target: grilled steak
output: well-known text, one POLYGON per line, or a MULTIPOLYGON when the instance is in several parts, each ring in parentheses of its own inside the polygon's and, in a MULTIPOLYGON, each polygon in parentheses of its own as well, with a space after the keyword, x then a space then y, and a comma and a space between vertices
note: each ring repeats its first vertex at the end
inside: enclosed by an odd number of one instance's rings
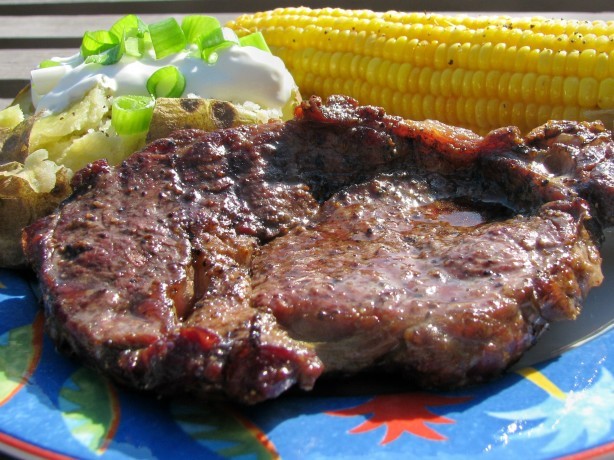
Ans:
POLYGON ((76 174, 75 194, 54 213, 24 230, 24 251, 40 280, 49 333, 59 346, 127 386, 164 393, 188 392, 206 397, 224 396, 248 404, 278 396, 293 385, 309 390, 322 373, 351 374, 371 369, 401 373, 411 385, 450 387, 494 378, 521 356, 550 321, 575 317, 588 290, 602 281, 599 252, 600 228, 614 223, 612 137, 600 124, 551 122, 522 139, 515 128, 501 129, 483 137, 435 122, 407 122, 343 97, 333 97, 324 105, 317 97, 303 103, 294 120, 206 133, 189 129, 155 142, 113 169, 100 160, 76 174))

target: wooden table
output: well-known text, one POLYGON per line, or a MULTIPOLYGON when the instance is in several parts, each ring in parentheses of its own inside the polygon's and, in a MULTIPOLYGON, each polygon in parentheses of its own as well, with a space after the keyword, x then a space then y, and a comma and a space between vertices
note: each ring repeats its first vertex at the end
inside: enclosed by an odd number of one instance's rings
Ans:
MULTIPOLYGON (((94 0, 0 0, 0 109, 8 105, 17 92, 28 83, 30 70, 34 68, 43 60, 55 56, 69 56, 77 51, 84 30, 107 29, 119 16, 130 13, 138 14, 148 23, 170 15, 179 18, 186 14, 205 13, 214 15, 224 22, 236 16, 239 11, 255 11, 290 5, 303 5, 315 7, 334 6, 382 10, 411 8, 418 11, 459 11, 459 0, 413 0, 404 7, 404 0, 313 0, 299 1, 293 0, 133 0, 129 1, 119 0, 98 1, 94 0)), ((473 0, 462 5, 464 11, 498 12, 505 11, 526 14, 537 12, 558 17, 565 15, 580 18, 599 16, 605 19, 614 19, 614 5, 611 0, 590 0, 582 3, 577 0, 557 0, 556 5, 557 11, 565 11, 569 13, 547 13, 549 1, 523 0, 473 0)))

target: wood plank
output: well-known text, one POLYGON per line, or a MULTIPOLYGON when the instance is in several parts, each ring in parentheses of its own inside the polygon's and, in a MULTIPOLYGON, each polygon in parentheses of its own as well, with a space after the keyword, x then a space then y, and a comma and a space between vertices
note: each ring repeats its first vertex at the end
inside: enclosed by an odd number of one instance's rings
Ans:
MULTIPOLYGON (((215 0, 134 0, 127 1, 121 0, 110 0, 102 2, 98 0, 65 0, 61 1, 45 0, 27 0, 23 1, 3 0, 0 3, 0 15, 65 15, 112 14, 124 14, 131 13, 140 14, 157 13, 161 14, 176 13, 214 12, 235 11, 244 11, 252 2, 247 3, 236 0, 221 1, 215 0)), ((254 8, 258 7, 254 4, 254 8)))
MULTIPOLYGON (((107 29, 121 16, 108 14, 106 15, 69 16, 45 16, 41 15, 31 16, 6 16, 2 18, 2 28, 0 28, 0 48, 33 48, 44 47, 65 48, 78 47, 82 36, 85 31, 92 30, 107 29)), ((148 24, 167 18, 170 14, 144 14, 139 16, 148 24)), ((218 18, 223 24, 236 17, 238 13, 220 13, 212 15, 218 18)), ((175 14, 173 15, 179 22, 185 15, 183 14, 175 14)))
POLYGON ((77 48, 73 49, 56 48, 45 48, 41 49, 27 49, 18 51, 11 49, 0 49, 0 78, 4 81, 23 79, 29 79, 29 71, 34 68, 43 60, 53 57, 66 57, 78 52, 77 48))
MULTIPOLYGON (((25 17, 21 16, 7 16, 2 19, 2 26, 0 30, 0 38, 49 37, 81 37, 84 31, 89 30, 108 29, 120 16, 111 14, 97 15, 91 15, 82 16, 55 16, 37 15, 25 17)), ((147 24, 170 17, 168 14, 142 14, 138 16, 147 24)), ((238 13, 218 13, 211 15, 216 17, 223 23, 237 17, 238 13)), ((186 15, 177 13, 174 17, 179 21, 186 15)))
MULTIPOLYGON (((36 14, 55 15, 120 14, 133 13, 137 14, 158 13, 162 14, 177 13, 188 13, 242 11, 254 11, 261 9, 258 3, 248 3, 237 0, 229 0, 224 2, 217 0, 175 0, 171 1, 163 0, 133 0, 129 1, 117 0, 111 0, 104 2, 93 0, 87 0, 55 2, 51 0, 30 0, 25 2, 20 1, 0 2, 0 15, 31 15, 36 10, 36 14)), ((273 5, 274 1, 268 4, 273 5)))
MULTIPOLYGON (((135 13, 139 14, 150 13, 158 13, 162 14, 175 13, 252 11, 270 9, 279 6, 294 6, 299 5, 317 7, 367 8, 380 10, 397 9, 410 9, 416 11, 452 11, 460 9, 466 11, 507 11, 514 12, 548 10, 552 8, 551 4, 544 1, 540 2, 533 0, 474 0, 470 2, 463 2, 460 8, 458 0, 414 0, 405 4, 398 0, 317 0, 262 0, 251 2, 239 0, 131 0, 109 0, 102 2, 98 0, 0 0, 0 15, 30 15, 34 14, 57 15, 118 14, 135 13)), ((581 2, 577 0, 557 0, 555 9, 559 11, 594 12, 613 11, 612 0, 594 0, 581 2)))

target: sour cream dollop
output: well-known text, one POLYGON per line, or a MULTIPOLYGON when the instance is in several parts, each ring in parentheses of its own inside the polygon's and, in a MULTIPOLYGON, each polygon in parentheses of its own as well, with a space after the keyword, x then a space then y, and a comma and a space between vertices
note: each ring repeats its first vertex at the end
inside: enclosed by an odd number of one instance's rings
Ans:
POLYGON ((157 69, 174 64, 186 77, 186 87, 182 97, 196 97, 216 99, 237 103, 254 102, 264 109, 280 110, 295 96, 296 83, 281 59, 256 47, 233 45, 220 51, 216 62, 211 64, 191 54, 189 49, 162 59, 155 59, 150 52, 138 58, 125 55, 115 64, 105 65, 84 62, 80 54, 67 58, 55 58, 62 65, 37 69, 31 71, 32 102, 37 112, 59 113, 67 109, 71 104, 82 99, 88 91, 98 84, 107 88, 112 96, 131 95, 148 95, 146 87, 147 80, 157 69))

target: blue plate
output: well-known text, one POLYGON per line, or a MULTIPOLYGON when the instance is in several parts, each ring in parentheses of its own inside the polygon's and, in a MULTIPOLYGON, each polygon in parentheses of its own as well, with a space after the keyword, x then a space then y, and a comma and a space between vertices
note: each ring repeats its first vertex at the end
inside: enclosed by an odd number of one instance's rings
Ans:
POLYGON ((612 304, 614 291, 614 232, 610 232, 603 251, 605 280, 602 286, 592 291, 579 320, 554 325, 520 363, 501 378, 489 384, 451 392, 421 392, 385 391, 366 382, 345 382, 337 388, 287 396, 249 408, 221 403, 210 404, 183 399, 163 400, 122 389, 59 354, 43 331, 43 318, 27 274, 3 270, 0 277, 0 450, 20 458, 77 459, 181 458, 328 459, 356 458, 383 459, 413 458, 480 459, 556 458, 579 459, 594 458, 614 453, 614 339, 612 304))

